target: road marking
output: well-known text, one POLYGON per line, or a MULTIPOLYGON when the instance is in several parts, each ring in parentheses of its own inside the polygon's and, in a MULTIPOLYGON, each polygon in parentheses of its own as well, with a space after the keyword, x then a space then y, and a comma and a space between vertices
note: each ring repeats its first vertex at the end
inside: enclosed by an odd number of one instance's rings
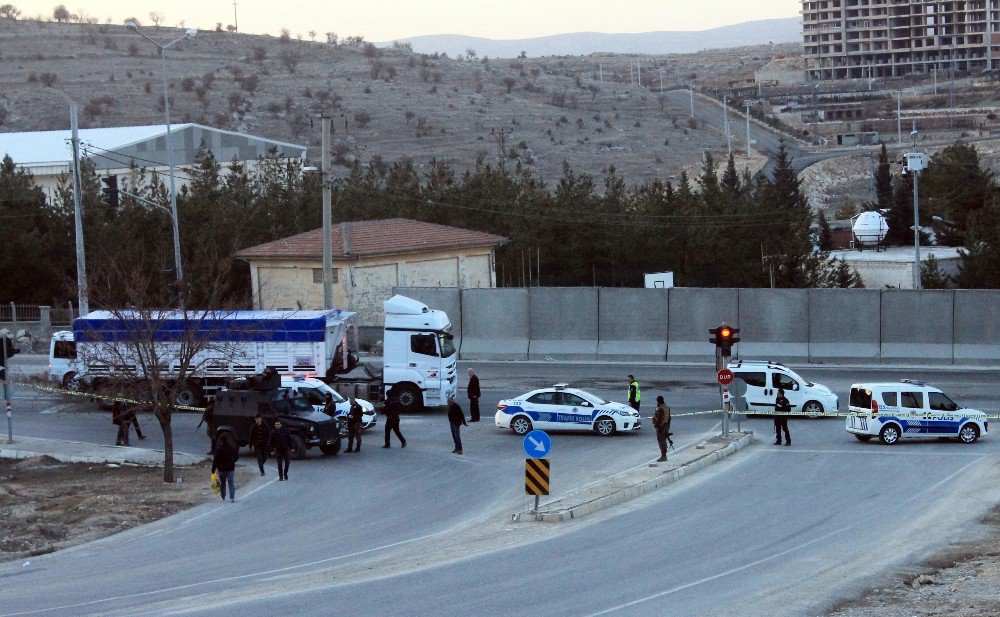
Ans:
MULTIPOLYGON (((855 523, 828 533, 775 554, 750 563, 707 577, 619 605, 590 614, 586 617, 595 617, 612 613, 657 599, 740 572, 771 561, 807 547, 861 525, 861 523, 855 523)), ((913 495, 908 501, 914 501, 920 496, 936 489, 950 482, 969 468, 992 455, 985 455, 959 469, 940 481, 913 495)))
POLYGON ((902 451, 894 449, 893 451, 885 450, 832 450, 810 449, 797 449, 773 447, 760 449, 761 452, 778 452, 790 454, 846 454, 869 455, 910 456, 922 456, 933 455, 963 457, 977 457, 988 456, 981 453, 971 453, 928 451, 902 451))

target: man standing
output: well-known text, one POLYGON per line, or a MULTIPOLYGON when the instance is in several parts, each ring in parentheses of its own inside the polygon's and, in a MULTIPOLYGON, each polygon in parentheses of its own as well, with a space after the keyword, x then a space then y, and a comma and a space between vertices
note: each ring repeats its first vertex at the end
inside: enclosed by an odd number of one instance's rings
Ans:
POLYGON ((455 402, 453 397, 448 397, 448 417, 455 448, 452 453, 462 455, 463 451, 460 433, 461 426, 468 426, 463 412, 459 405, 455 402))
POLYGON ((385 425, 385 441, 384 448, 390 448, 390 433, 394 432, 401 443, 401 447, 405 448, 407 443, 400 430, 400 415, 397 398, 394 394, 390 394, 387 398, 384 405, 385 425))
POLYGON ((641 395, 639 384, 633 375, 628 375, 629 388, 628 391, 628 403, 635 411, 639 411, 640 407, 641 395))
POLYGON ((791 404, 786 397, 783 389, 778 389, 775 406, 775 411, 778 415, 774 415, 774 423, 776 440, 774 445, 781 445, 782 441, 781 436, 783 429, 785 440, 785 446, 791 446, 791 441, 788 426, 788 415, 792 410, 791 404))
POLYGON ((129 438, 130 424, 126 419, 126 414, 122 402, 115 400, 112 406, 112 423, 118 427, 116 438, 116 446, 129 446, 129 438))
POLYGON ((270 435, 270 447, 273 448, 275 457, 278 465, 279 477, 279 481, 286 481, 288 477, 288 472, 290 461, 290 450, 295 446, 290 433, 283 427, 280 419, 275 421, 273 430, 270 435))
POLYGON ((361 435, 362 431, 363 409, 357 401, 355 397, 350 396, 350 410, 348 416, 348 446, 347 453, 355 452, 359 454, 362 440, 361 435), (355 446, 355 439, 357 445, 355 446))
POLYGON ((228 485, 231 503, 235 501, 235 466, 238 459, 238 447, 232 443, 232 438, 226 433, 220 435, 218 441, 220 442, 216 449, 211 469, 213 473, 219 471, 219 480, 221 488, 221 499, 226 500, 227 485, 228 485))
POLYGON ((470 404, 470 422, 480 422, 479 398, 481 397, 480 383, 478 377, 471 368, 468 369, 469 381, 467 391, 470 404))
POLYGON ((270 430, 267 424, 263 420, 262 415, 258 413, 255 417, 254 423, 251 426, 249 434, 249 441, 254 450, 257 460, 261 477, 265 475, 264 464, 267 460, 270 438, 270 430))
POLYGON ((663 462, 667 461, 667 453, 670 440, 671 410, 665 403, 663 396, 657 396, 657 407, 652 420, 653 425, 656 431, 656 437, 661 453, 661 455, 657 462, 663 462))

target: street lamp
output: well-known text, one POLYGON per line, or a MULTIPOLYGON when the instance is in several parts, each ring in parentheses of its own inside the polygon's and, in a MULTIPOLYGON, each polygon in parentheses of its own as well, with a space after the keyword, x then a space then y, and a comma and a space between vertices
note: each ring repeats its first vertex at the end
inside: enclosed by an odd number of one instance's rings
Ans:
MULTIPOLYGON (((197 29, 187 29, 183 35, 165 44, 161 44, 150 37, 140 30, 138 23, 133 18, 125 22, 126 26, 157 47, 161 61, 161 69, 166 125, 166 145, 170 182, 171 214, 173 233, 174 254, 176 279, 179 284, 182 282, 183 276, 180 248, 178 216, 177 211, 177 197, 172 149, 171 126, 168 87, 166 75, 165 51, 172 46, 188 38, 194 37, 197 33, 197 29)), ((183 293, 179 290, 182 308, 184 303, 183 293)))

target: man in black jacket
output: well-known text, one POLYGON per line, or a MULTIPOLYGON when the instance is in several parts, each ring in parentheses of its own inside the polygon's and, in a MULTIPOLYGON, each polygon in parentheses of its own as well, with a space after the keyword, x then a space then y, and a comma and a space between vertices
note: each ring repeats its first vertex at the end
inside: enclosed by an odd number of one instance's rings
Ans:
POLYGON ((235 501, 235 466, 238 459, 238 449, 236 445, 232 443, 231 437, 227 434, 223 434, 218 437, 219 444, 216 446, 211 471, 214 472, 218 471, 221 490, 221 498, 225 500, 228 485, 231 503, 235 501))
POLYGON ((362 432, 363 413, 363 409, 353 395, 350 399, 350 410, 348 414, 348 449, 345 451, 349 453, 354 452, 359 454, 362 440, 361 434, 362 432), (354 445, 356 440, 356 446, 354 445))
POLYGON ((470 422, 480 422, 479 398, 481 397, 480 381, 478 377, 471 368, 468 370, 469 380, 467 392, 470 403, 470 422))
POLYGON ((116 446, 129 446, 129 435, 131 422, 128 418, 127 413, 122 403, 116 400, 112 406, 112 421, 118 428, 116 439, 116 446))
POLYGON ((774 445, 781 445, 782 441, 781 436, 783 429, 785 440, 785 445, 790 447, 791 443, 788 425, 788 413, 792 412, 792 407, 789 401, 786 397, 783 389, 778 389, 774 411, 782 415, 774 415, 774 423, 776 440, 774 445))
POLYGON ((385 416, 385 441, 384 448, 390 448, 390 435, 393 431, 401 443, 401 447, 405 448, 407 443, 400 430, 400 413, 399 409, 398 398, 394 393, 390 393, 386 399, 383 412, 385 416))
POLYGON ((463 425, 468 426, 463 412, 459 405, 454 401, 453 397, 448 397, 448 417, 455 448, 452 453, 462 455, 463 449, 460 434, 460 430, 463 425))
POLYGON ((270 429, 263 419, 262 414, 257 414, 253 423, 250 428, 249 437, 249 442, 255 452, 261 477, 265 475, 264 464, 266 462, 269 450, 270 436, 270 429))
POLYGON ((270 435, 270 446, 273 450, 278 465, 279 477, 279 481, 286 481, 288 478, 288 470, 290 463, 290 452, 295 446, 291 435, 287 429, 283 428, 280 418, 274 422, 274 429, 270 435))

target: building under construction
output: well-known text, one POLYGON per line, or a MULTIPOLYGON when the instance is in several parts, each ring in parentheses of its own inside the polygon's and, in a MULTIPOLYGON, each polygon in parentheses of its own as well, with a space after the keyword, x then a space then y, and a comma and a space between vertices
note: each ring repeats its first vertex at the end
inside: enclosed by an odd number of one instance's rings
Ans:
POLYGON ((1000 56, 1000 0, 939 1, 929 0, 804 0, 802 4, 805 70, 807 78, 817 80, 893 77, 915 74, 930 74, 933 70, 971 73, 994 69, 993 58, 1000 56))

